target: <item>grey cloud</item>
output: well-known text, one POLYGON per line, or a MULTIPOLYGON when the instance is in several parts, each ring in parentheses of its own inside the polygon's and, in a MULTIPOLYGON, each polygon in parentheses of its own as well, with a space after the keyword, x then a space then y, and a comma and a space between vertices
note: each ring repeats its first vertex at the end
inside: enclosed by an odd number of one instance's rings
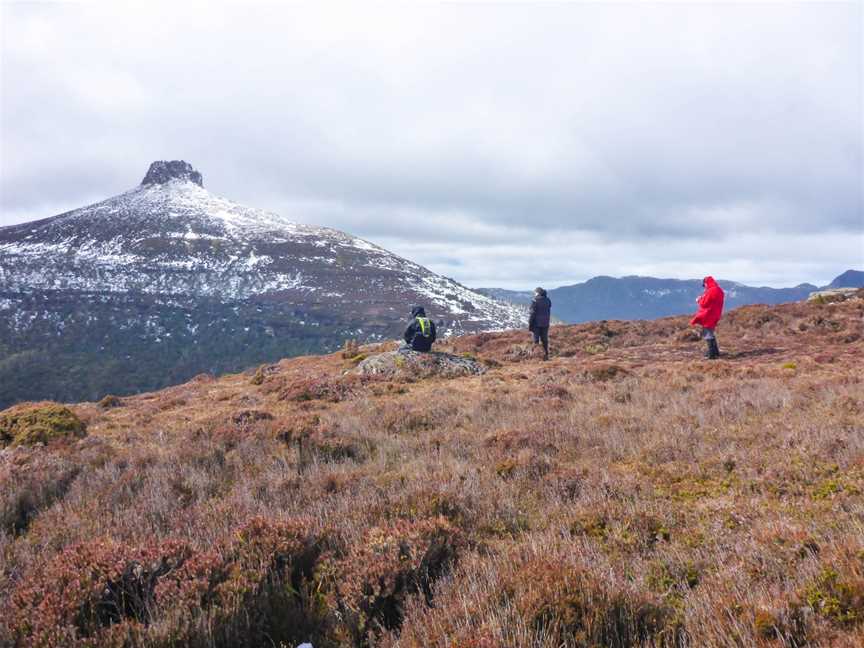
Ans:
POLYGON ((864 206, 862 202, 861 4, 741 4, 422 6, 330 10, 309 5, 137 7, 3 4, 1 225, 71 207, 133 187, 152 159, 185 158, 202 171, 207 188, 241 202, 282 212, 298 220, 332 225, 417 256, 417 260, 469 283, 499 277, 499 283, 530 285, 551 273, 565 282, 594 274, 653 270, 690 277, 689 250, 698 249, 703 260, 756 279, 786 283, 781 276, 815 280, 830 270, 802 246, 798 260, 786 258, 790 237, 808 236, 814 250, 836 244, 836 232, 846 237, 833 259, 837 271, 864 263, 864 206), (731 258, 748 236, 760 239, 761 271, 731 258), (497 257, 534 259, 541 239, 544 262, 493 264, 497 257), (577 257, 560 242, 581 240, 577 257))

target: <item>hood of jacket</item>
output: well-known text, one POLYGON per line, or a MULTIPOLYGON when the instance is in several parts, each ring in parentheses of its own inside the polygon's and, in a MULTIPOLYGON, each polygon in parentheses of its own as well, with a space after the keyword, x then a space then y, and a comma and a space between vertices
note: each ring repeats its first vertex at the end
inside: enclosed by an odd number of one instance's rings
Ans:
POLYGON ((414 306, 411 311, 411 318, 420 317, 426 317, 425 310, 422 306, 414 306))
POLYGON ((705 288, 708 288, 717 287, 718 285, 715 279, 711 276, 706 276, 703 280, 703 284, 705 288))

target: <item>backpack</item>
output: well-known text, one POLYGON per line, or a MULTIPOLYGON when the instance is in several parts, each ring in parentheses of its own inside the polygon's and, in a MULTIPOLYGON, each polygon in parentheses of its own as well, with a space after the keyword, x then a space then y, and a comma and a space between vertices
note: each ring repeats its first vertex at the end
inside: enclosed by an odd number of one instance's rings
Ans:
POLYGON ((411 347, 416 351, 428 351, 431 346, 432 324, 431 320, 426 317, 417 316, 415 319, 420 329, 414 336, 411 342, 411 347))
POLYGON ((419 316, 415 318, 419 324, 421 329, 420 334, 424 337, 428 338, 431 334, 431 323, 430 319, 426 317, 421 317, 419 316))

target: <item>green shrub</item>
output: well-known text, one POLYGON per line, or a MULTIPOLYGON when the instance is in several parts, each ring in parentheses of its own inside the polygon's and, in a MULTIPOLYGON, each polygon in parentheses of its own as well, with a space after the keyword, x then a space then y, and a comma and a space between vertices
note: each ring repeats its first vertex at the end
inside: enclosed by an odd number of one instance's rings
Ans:
POLYGON ((0 412, 0 446, 34 445, 64 438, 81 438, 86 436, 86 425, 68 408, 60 404, 49 402, 21 404, 0 412))
POLYGON ((842 625, 855 625, 864 621, 864 578, 850 570, 849 574, 842 575, 832 566, 824 568, 818 576, 803 590, 802 597, 807 604, 819 615, 842 625))

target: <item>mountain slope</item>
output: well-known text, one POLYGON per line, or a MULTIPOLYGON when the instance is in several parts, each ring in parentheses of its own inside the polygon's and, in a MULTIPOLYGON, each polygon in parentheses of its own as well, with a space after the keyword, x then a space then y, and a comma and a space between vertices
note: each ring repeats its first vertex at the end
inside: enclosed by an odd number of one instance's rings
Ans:
POLYGON ((826 288, 846 288, 853 287, 857 288, 864 287, 864 271, 859 271, 850 269, 834 279, 826 288))
MULTIPOLYGON (((747 306, 728 312, 719 329, 724 357, 712 363, 701 359, 702 346, 683 317, 644 322, 601 322, 552 328, 552 360, 542 363, 521 330, 450 338, 441 346, 459 356, 470 354, 489 368, 483 376, 385 378, 344 373, 355 364, 339 354, 295 358, 221 378, 203 377, 159 392, 69 407, 87 426, 87 438, 0 449, 0 645, 39 645, 48 648, 187 645, 220 648, 311 643, 317 648, 379 646, 383 648, 641 646, 860 646, 864 637, 864 541, 860 532, 864 500, 863 292, 841 303, 747 306)), ((0 442, 9 422, 23 412, 0 412, 0 442)), ((376 343, 360 350, 372 356, 390 346, 376 343)))
POLYGON ((237 204, 204 190, 202 175, 185 162, 153 162, 140 186, 122 195, 48 219, 0 229, 0 342, 0 406, 22 398, 95 399, 109 387, 121 393, 150 389, 206 371, 226 371, 289 355, 333 350, 349 337, 367 341, 399 336, 412 304, 424 304, 445 335, 521 326, 522 310, 488 298, 368 242, 337 230, 294 223, 277 215, 237 204))
POLYGON ((521 291, 496 288, 477 288, 476 291, 489 297, 497 300, 525 306, 529 306, 533 298, 533 291, 521 291))

